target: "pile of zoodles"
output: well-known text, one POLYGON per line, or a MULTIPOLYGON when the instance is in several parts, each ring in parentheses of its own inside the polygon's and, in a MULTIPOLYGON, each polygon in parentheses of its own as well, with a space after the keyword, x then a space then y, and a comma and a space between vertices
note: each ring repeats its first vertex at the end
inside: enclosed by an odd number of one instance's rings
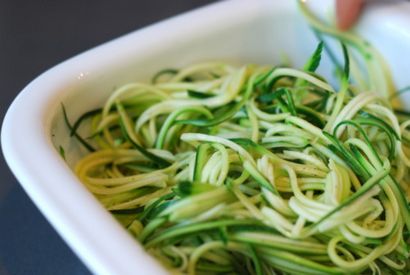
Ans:
POLYGON ((342 41, 343 61, 338 61, 326 43, 322 41, 302 69, 253 65, 239 67, 217 62, 197 64, 178 70, 163 70, 155 76, 152 83, 130 83, 115 90, 101 109, 89 111, 71 125, 64 109, 65 118, 71 133, 91 152, 78 162, 75 171, 81 181, 142 245, 169 270, 178 274, 409 274, 409 247, 410 217, 409 207, 410 157, 410 121, 402 110, 399 116, 391 105, 389 95, 394 91, 387 68, 378 54, 369 44, 353 34, 340 32, 323 24, 302 5, 302 10, 318 36, 330 35, 342 41), (339 84, 333 86, 315 72, 325 51, 334 61, 339 84), (81 137, 76 130, 87 120, 93 136, 81 137))

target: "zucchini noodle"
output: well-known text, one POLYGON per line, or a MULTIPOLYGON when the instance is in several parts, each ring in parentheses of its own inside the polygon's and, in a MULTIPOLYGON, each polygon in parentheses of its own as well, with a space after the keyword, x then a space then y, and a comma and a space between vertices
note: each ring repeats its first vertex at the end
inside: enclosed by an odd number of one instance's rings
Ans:
POLYGON ((146 249, 174 274, 409 274, 410 190, 410 122, 404 115, 399 119, 387 98, 392 87, 389 73, 375 49, 356 35, 341 33, 320 21, 301 3, 301 8, 316 33, 333 36, 349 46, 349 51, 355 50, 364 58, 367 71, 349 70, 349 53, 343 45, 345 68, 339 72, 339 88, 315 73, 325 45, 322 41, 302 69, 253 65, 239 67, 219 62, 196 64, 179 70, 167 69, 154 76, 152 83, 131 83, 118 88, 100 109, 87 112, 71 126, 64 108, 64 116, 71 132, 90 152, 76 164, 75 173, 88 189, 146 249), (86 121, 92 134, 90 138, 82 138, 77 132, 79 125, 86 121))

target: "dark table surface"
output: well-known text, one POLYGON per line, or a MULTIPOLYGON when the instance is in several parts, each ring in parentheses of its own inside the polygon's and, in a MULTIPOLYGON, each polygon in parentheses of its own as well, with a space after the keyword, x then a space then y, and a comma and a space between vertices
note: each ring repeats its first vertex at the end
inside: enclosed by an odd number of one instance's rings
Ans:
MULTIPOLYGON (((0 0, 0 121, 2 121, 9 105, 22 88, 43 71, 76 54, 126 33, 174 15, 216 1, 214 0, 178 0, 122 1, 102 0, 74 1, 64 0, 60 1, 42 0, 33 1, 17 0, 0 0)), ((60 238, 22 189, 11 173, 0 152, 0 275, 19 274, 91 274, 60 238)))

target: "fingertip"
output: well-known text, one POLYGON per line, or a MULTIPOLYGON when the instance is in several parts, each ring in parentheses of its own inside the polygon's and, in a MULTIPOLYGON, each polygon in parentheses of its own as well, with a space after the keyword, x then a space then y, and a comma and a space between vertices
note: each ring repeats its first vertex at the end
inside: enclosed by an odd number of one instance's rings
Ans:
POLYGON ((363 8, 364 4, 364 0, 336 0, 336 23, 338 28, 342 30, 347 30, 349 29, 355 24, 359 17, 363 8))

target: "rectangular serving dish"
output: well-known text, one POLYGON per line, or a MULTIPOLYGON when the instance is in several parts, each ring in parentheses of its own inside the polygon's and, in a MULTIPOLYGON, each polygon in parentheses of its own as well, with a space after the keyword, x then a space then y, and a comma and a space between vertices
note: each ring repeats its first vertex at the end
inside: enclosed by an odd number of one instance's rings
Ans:
MULTIPOLYGON (((295 1, 261 0, 256 1, 242 0, 232 0, 218 3, 164 21, 101 45, 60 64, 40 75, 21 92, 10 107, 5 118, 2 129, 2 148, 8 164, 27 193, 63 238, 93 272, 100 274, 166 274, 165 270, 128 234, 85 188, 72 171, 75 162, 84 154, 84 150, 70 138, 62 118, 61 103, 65 105, 72 121, 86 111, 101 106, 114 88, 129 82, 148 80, 151 75, 163 68, 178 67, 201 61, 220 60, 237 64, 249 63, 268 64, 279 64, 283 55, 288 56, 296 68, 301 66, 316 46, 317 41, 299 12, 295 1), (65 150, 66 163, 57 151, 61 145, 65 150)), ((401 87, 410 84, 409 72, 410 66, 406 56, 410 51, 410 7, 409 3, 395 2, 387 5, 375 4, 367 9, 356 30, 378 48, 390 65, 396 86, 401 87)), ((314 0, 315 8, 326 17, 333 6, 333 1, 314 0)), ((318 72, 328 77, 332 75, 329 62, 324 61, 318 72)))

